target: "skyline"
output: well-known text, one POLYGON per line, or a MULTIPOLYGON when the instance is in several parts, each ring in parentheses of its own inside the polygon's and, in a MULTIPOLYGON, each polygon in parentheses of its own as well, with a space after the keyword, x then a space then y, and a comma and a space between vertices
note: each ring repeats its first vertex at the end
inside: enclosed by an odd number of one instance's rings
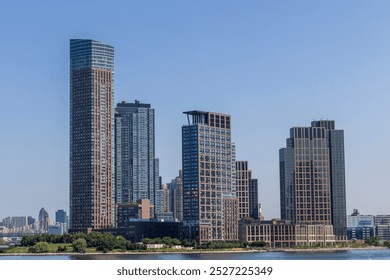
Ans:
POLYGON ((0 44, 0 81, 3 86, 1 91, 0 130, 3 136, 0 147, 0 186, 3 198, 0 207, 0 217, 36 214, 42 206, 53 216, 55 209, 69 210, 69 66, 69 39, 83 37, 97 40, 114 46, 116 51, 115 65, 115 105, 123 100, 131 102, 136 99, 152 105, 156 112, 156 155, 160 160, 160 172, 165 184, 176 177, 181 166, 180 131, 186 120, 182 112, 188 110, 198 110, 220 112, 232 115, 233 140, 236 144, 237 160, 247 160, 253 172, 253 177, 259 180, 259 198, 265 218, 279 217, 279 183, 278 150, 285 145, 288 129, 318 119, 333 119, 345 133, 347 215, 356 207, 364 214, 390 214, 386 201, 388 183, 385 176, 390 160, 383 151, 390 139, 389 132, 385 129, 389 119, 387 108, 389 101, 390 34, 386 32, 390 24, 387 14, 390 4, 379 0, 374 7, 361 1, 314 3, 307 1, 294 5, 286 1, 281 4, 249 1, 244 4, 232 1, 198 2, 181 3, 177 1, 162 4, 155 1, 153 6, 137 3, 116 3, 107 11, 103 2, 98 2, 93 11, 102 17, 107 12, 113 19, 108 23, 101 23, 99 17, 89 19, 82 14, 89 8, 87 3, 79 4, 74 0, 64 4, 52 4, 46 0, 38 4, 26 3, 9 3, 0 13, 0 21, 4 27, 0 32, 1 38, 8 38, 0 44))

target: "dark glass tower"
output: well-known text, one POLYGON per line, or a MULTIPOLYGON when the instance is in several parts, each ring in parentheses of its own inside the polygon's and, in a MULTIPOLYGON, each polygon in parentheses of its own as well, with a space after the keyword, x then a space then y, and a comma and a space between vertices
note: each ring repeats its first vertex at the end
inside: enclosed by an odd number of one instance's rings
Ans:
POLYGON ((66 211, 62 210, 57 210, 55 213, 55 222, 57 223, 61 223, 65 224, 68 223, 68 219, 66 211))
POLYGON ((249 212, 250 216, 254 219, 259 219, 259 213, 260 209, 259 208, 258 189, 258 179, 251 179, 251 180, 249 183, 249 212))
POLYGON ((287 146, 279 151, 280 163, 280 187, 281 209, 281 218, 297 224, 318 224, 333 225, 334 231, 336 238, 342 240, 346 238, 346 203, 345 180, 344 141, 343 134, 343 130, 335 130, 335 121, 313 121, 310 127, 295 127, 290 129, 290 138, 287 139, 287 146))
POLYGON ((113 123, 114 119, 113 110, 114 88, 114 47, 93 40, 73 39, 70 42, 70 228, 74 230, 92 228, 104 228, 112 225, 114 220, 113 195, 114 191, 113 176, 113 123))
POLYGON ((346 201, 345 163, 344 142, 344 130, 335 130, 335 121, 312 121, 312 127, 324 127, 327 131, 327 135, 329 151, 330 171, 331 194, 332 212, 332 224, 334 228, 334 233, 337 239, 345 239, 347 234, 347 224, 346 201))
POLYGON ((156 193, 160 186, 159 177, 159 167, 158 160, 155 156, 155 117, 154 110, 151 105, 142 103, 136 100, 134 103, 122 102, 117 104, 115 118, 116 124, 115 149, 117 157, 116 162, 116 178, 117 184, 116 191, 117 203, 136 202, 141 199, 149 199, 153 206, 156 202, 156 193))

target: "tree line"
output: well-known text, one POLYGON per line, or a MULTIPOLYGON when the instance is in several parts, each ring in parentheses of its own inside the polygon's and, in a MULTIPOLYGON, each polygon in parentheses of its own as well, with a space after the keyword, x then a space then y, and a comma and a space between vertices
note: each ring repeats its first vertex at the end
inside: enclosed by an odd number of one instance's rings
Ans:
MULTIPOLYGON (((32 236, 24 236, 21 241, 21 246, 29 247, 29 252, 34 253, 44 253, 49 251, 49 244, 71 244, 73 252, 83 253, 87 251, 87 248, 96 248, 97 251, 106 252, 112 251, 114 249, 122 251, 131 250, 146 250, 146 246, 143 244, 137 244, 127 240, 121 236, 114 236, 110 233, 91 232, 90 234, 81 233, 58 235, 43 234, 32 236)), ((63 246, 59 245, 57 251, 58 252, 68 252, 68 246, 64 245, 63 246)))
POLYGON ((21 241, 21 246, 25 247, 29 247, 29 252, 34 253, 44 253, 49 251, 49 244, 59 244, 56 252, 67 252, 70 250, 74 252, 83 253, 87 251, 87 248, 96 248, 96 251, 107 252, 114 250, 122 251, 135 250, 147 250, 147 244, 163 244, 168 247, 175 246, 193 247, 195 249, 223 249, 238 248, 257 247, 263 247, 267 245, 267 243, 263 241, 259 241, 250 243, 244 242, 229 242, 219 241, 200 244, 195 241, 184 240, 182 241, 177 238, 168 237, 158 238, 144 238, 142 243, 134 243, 121 236, 115 236, 110 233, 92 232, 88 234, 82 233, 58 235, 44 234, 29 236, 24 236, 21 241), (62 244, 71 244, 71 249, 67 246, 62 244))

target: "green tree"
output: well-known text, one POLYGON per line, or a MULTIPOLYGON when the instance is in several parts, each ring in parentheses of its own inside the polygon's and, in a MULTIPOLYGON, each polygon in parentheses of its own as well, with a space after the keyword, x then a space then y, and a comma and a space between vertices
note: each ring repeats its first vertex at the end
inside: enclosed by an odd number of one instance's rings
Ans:
POLYGON ((83 253, 85 253, 87 247, 87 243, 85 239, 83 238, 78 238, 72 243, 73 249, 74 252, 83 253))
POLYGON ((381 238, 378 236, 374 236, 376 237, 366 238, 364 241, 365 244, 372 246, 380 246, 380 242, 381 238))
POLYGON ((102 235, 98 242, 97 247, 96 245, 96 250, 106 253, 114 249, 116 244, 115 237, 110 234, 104 234, 106 235, 102 235))
POLYGON ((170 245, 181 245, 181 241, 177 238, 172 238, 171 242, 172 240, 172 244, 170 245))
POLYGON ((390 249, 390 241, 384 241, 383 245, 388 248, 390 249))
POLYGON ((119 249, 124 250, 126 249, 127 242, 128 243, 130 242, 123 237, 124 236, 117 236, 115 239, 115 249, 119 249))
POLYGON ((35 236, 23 236, 22 240, 21 241, 21 246, 25 247, 29 247, 33 246, 37 243, 36 238, 35 236))
POLYGON ((268 244, 264 241, 254 241, 256 242, 252 242, 248 245, 251 247, 264 247, 268 244))
POLYGON ((58 246, 57 251, 58 252, 67 252, 68 249, 66 245, 62 246, 58 246))
POLYGON ((33 253, 45 253, 49 251, 49 244, 46 242, 37 242, 36 244, 28 249, 28 252, 33 253))
POLYGON ((161 238, 144 238, 143 241, 144 244, 163 244, 163 242, 161 238))
POLYGON ((126 246, 126 250, 145 250, 147 249, 146 245, 142 244, 137 244, 129 242, 127 242, 126 246))
POLYGON ((122 237, 119 238, 114 236, 110 233, 92 232, 87 236, 87 239, 86 239, 88 247, 96 247, 96 250, 105 252, 109 252, 115 248, 121 249, 125 249, 126 245, 125 244, 126 240, 122 237))

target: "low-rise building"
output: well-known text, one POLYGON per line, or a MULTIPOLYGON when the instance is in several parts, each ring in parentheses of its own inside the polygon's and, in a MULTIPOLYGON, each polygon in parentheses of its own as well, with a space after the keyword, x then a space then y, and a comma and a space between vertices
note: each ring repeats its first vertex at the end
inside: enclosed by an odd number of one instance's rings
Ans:
POLYGON ((63 224, 58 224, 56 225, 50 225, 49 224, 47 233, 50 234, 59 235, 63 235, 64 233, 64 228, 63 224))
POLYGON ((274 219, 270 221, 248 220, 241 220, 239 226, 239 233, 240 241, 250 242, 263 241, 267 243, 272 247, 281 247, 304 246, 322 245, 335 244, 335 236, 333 233, 333 226, 329 225, 315 224, 291 224, 285 221, 274 219))
POLYGON ((352 214, 347 216, 347 236, 348 240, 363 240, 367 238, 371 238, 376 235, 375 234, 375 229, 374 216, 372 215, 361 215, 357 209, 354 209, 352 214))
POLYGON ((117 227, 127 227, 131 220, 148 220, 154 217, 154 205, 151 204, 149 199, 141 199, 137 202, 122 203, 117 205, 117 227))
POLYGON ((141 242, 145 238, 160 238, 164 237, 179 238, 179 229, 182 223, 176 222, 166 222, 152 221, 140 220, 136 221, 134 220, 128 222, 126 227, 119 228, 115 228, 99 229, 93 231, 96 231, 106 233, 110 233, 116 236, 120 235, 129 240, 133 242, 141 242))
POLYGON ((390 239, 390 225, 377 225, 375 228, 375 236, 381 237, 380 238, 380 240, 385 241, 389 241, 390 239))
POLYGON ((390 215, 377 215, 374 217, 375 229, 375 235, 379 237, 382 241, 386 241, 390 240, 390 215))
POLYGON ((165 247, 165 245, 163 244, 146 244, 147 249, 160 249, 165 247))

